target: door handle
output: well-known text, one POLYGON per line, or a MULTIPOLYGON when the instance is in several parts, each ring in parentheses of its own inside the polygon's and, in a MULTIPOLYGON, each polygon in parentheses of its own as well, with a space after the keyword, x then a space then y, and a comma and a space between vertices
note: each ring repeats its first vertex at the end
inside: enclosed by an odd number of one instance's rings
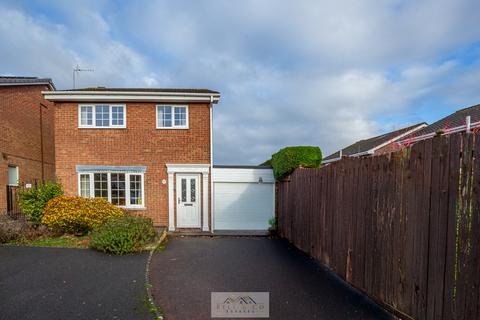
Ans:
POLYGON ((180 204, 180 198, 178 198, 178 204, 180 204))

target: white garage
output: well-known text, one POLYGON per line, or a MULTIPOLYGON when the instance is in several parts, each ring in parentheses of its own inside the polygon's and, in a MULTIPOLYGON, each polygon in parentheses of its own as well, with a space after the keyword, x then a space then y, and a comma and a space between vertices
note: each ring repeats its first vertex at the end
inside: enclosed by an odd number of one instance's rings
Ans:
POLYGON ((267 167, 249 166, 213 166, 213 227, 215 231, 227 230, 250 231, 264 231, 268 230, 269 226, 268 220, 274 216, 275 208, 275 182, 272 169, 267 167))

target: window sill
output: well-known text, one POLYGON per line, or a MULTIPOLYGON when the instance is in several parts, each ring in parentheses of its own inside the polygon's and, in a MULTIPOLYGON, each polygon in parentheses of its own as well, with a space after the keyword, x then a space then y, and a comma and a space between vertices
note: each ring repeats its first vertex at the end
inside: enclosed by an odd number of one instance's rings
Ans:
POLYGON ((146 207, 128 207, 120 206, 118 207, 128 211, 143 211, 147 209, 146 207))
POLYGON ((126 129, 126 126, 110 127, 95 127, 83 126, 79 126, 78 129, 126 129))
POLYGON ((188 127, 156 127, 157 130, 187 130, 190 128, 188 127))

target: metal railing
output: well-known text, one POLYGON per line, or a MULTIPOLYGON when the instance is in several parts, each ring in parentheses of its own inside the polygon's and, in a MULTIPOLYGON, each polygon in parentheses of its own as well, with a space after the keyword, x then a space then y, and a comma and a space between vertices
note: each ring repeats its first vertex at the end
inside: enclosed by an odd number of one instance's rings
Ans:
POLYGON ((19 190, 19 186, 14 186, 8 185, 6 186, 7 204, 7 214, 11 217, 15 219, 16 219, 22 214, 21 210, 19 206, 17 191, 19 190))

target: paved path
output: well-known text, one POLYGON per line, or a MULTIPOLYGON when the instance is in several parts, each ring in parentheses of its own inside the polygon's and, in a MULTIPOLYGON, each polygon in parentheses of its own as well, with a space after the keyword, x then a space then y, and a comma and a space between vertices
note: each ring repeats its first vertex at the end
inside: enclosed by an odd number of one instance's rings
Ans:
POLYGON ((265 238, 235 238, 231 237, 217 238, 177 238, 170 239, 165 251, 156 253, 152 260, 150 275, 153 286, 153 292, 156 302, 163 310, 168 320, 201 319, 210 319, 210 296, 212 291, 235 291, 239 292, 260 291, 270 291, 270 319, 324 319, 328 320, 353 319, 392 319, 387 313, 362 295, 353 290, 337 277, 284 241, 265 238))
POLYGON ((75 319, 89 320, 100 319, 149 319, 150 315, 145 300, 146 296, 144 275, 147 258, 147 254, 120 256, 111 256, 90 250, 74 249, 0 246, 0 320, 39 319, 66 319, 70 320, 75 319))

